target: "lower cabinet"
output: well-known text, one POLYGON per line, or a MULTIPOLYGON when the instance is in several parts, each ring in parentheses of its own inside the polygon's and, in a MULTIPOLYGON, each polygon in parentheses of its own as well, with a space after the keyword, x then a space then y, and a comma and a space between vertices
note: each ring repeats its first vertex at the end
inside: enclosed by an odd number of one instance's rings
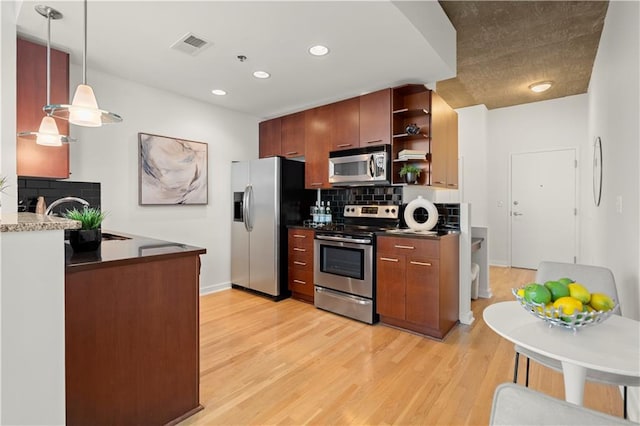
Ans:
POLYGON ((440 339, 444 337, 458 321, 459 307, 459 239, 457 234, 450 234, 436 239, 393 237, 382 236, 377 238, 377 309, 381 322, 440 339))
POLYGON ((288 286, 293 298, 313 303, 314 299, 314 288, 313 277, 314 273, 313 256, 313 249, 314 231, 311 229, 289 229, 288 234, 288 286))

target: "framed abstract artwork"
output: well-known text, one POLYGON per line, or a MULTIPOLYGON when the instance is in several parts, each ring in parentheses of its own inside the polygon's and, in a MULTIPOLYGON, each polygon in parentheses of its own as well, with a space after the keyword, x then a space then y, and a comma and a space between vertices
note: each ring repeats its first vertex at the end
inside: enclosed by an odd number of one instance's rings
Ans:
POLYGON ((139 205, 206 205, 208 201, 208 144, 175 138, 143 133, 138 133, 139 171, 139 205))

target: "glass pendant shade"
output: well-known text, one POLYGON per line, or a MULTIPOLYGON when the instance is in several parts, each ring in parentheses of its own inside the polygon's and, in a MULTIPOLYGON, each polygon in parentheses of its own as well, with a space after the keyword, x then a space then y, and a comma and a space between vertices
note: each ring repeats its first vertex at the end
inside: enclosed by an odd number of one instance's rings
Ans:
POLYGON ((49 116, 45 116, 42 120, 38 131, 36 135, 36 143, 40 145, 53 146, 62 146, 62 137, 59 133, 57 125, 54 119, 49 116))
POLYGON ((101 117, 102 113, 97 106, 97 101, 91 87, 84 84, 79 84, 74 95, 72 103, 69 109, 69 122, 76 125, 88 127, 100 127, 102 123, 101 117))

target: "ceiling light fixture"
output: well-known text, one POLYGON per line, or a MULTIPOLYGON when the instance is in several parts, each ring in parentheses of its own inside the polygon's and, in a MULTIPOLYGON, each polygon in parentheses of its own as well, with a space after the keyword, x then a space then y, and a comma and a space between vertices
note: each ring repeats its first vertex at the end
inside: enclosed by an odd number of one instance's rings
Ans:
POLYGON ((529 89, 535 93, 539 93, 543 92, 547 90, 552 86, 553 82, 549 81, 540 81, 542 82, 537 82, 530 85, 529 84, 529 89))
POLYGON ((98 108, 98 104, 92 89, 87 83, 86 79, 87 35, 87 0, 84 0, 84 34, 83 57, 83 83, 77 86, 71 105, 48 105, 44 107, 44 111, 55 117, 67 120, 71 123, 76 125, 88 127, 99 127, 104 124, 121 122, 122 118, 118 115, 98 108))
POLYGON ((270 75, 268 72, 262 71, 255 71, 253 74, 254 77, 261 79, 266 79, 270 77, 270 75))
MULTIPOLYGON (((24 137, 36 137, 36 144, 50 146, 61 146, 63 142, 69 142, 69 138, 65 135, 60 135, 56 122, 51 116, 45 115, 42 120, 37 132, 20 132, 17 136, 24 137)), ((38 5, 34 7, 38 13, 47 19, 47 54, 46 58, 47 64, 46 75, 46 100, 47 106, 50 102, 50 73, 51 54, 50 50, 51 28, 51 20, 61 19, 63 16, 60 12, 50 7, 42 5, 38 5)))
POLYGON ((308 52, 312 55, 317 56, 323 56, 329 53, 329 49, 325 46, 321 45, 317 45, 309 48, 308 52))
POLYGON ((213 95, 223 96, 227 94, 227 92, 221 89, 214 89, 211 91, 213 95))

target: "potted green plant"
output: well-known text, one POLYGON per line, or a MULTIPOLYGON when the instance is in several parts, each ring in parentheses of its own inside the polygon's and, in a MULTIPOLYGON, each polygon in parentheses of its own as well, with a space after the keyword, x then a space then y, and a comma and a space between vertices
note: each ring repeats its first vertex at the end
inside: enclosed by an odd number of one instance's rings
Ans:
POLYGON ((406 183, 411 184, 416 183, 421 173, 421 169, 413 164, 405 164, 401 169, 399 173, 400 177, 404 177, 406 183))
POLYGON ((101 224, 107 214, 96 208, 90 208, 86 207, 81 210, 73 209, 66 212, 63 216, 69 219, 79 221, 82 225, 81 229, 71 230, 69 236, 69 242, 74 251, 78 252, 98 250, 102 239, 101 228, 101 224))

